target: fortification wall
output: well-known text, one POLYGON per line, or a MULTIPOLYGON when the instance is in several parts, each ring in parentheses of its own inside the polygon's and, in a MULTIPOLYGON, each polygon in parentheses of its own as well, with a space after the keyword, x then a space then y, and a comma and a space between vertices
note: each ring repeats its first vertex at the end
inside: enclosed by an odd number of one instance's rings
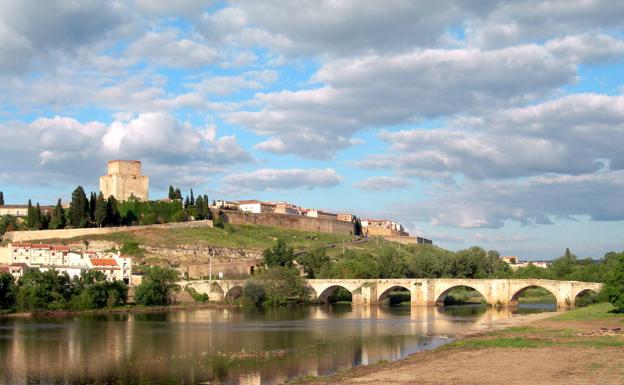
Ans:
POLYGON ((186 228, 209 227, 213 227, 212 219, 211 220, 197 221, 140 226, 118 227, 94 228, 67 229, 55 230, 22 231, 7 232, 2 239, 14 242, 26 242, 38 240, 67 239, 83 236, 109 234, 119 232, 138 231, 148 229, 169 229, 186 228))
POLYGON ((289 215, 274 213, 263 213, 259 214, 245 213, 238 211, 221 211, 225 222, 233 224, 248 224, 274 226, 303 231, 318 232, 348 235, 353 235, 355 228, 353 223, 328 219, 289 215))

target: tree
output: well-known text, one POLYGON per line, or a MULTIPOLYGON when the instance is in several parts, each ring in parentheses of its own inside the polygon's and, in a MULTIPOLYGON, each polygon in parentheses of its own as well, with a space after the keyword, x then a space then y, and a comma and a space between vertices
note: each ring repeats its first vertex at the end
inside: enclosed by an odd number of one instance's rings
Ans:
POLYGON ((282 238, 278 238, 275 244, 272 248, 268 248, 264 250, 263 255, 265 265, 269 267, 282 266, 292 266, 293 261, 294 257, 294 252, 292 248, 287 246, 286 242, 282 238))
POLYGON ((191 189, 190 192, 190 200, 189 204, 192 206, 196 205, 195 204, 195 201, 193 189, 191 189))
POLYGON ((34 229, 35 225, 35 210, 33 206, 32 207, 32 202, 29 198, 28 202, 27 211, 26 225, 29 230, 30 230, 34 229))
POLYGON ((608 274, 604 286, 603 293, 607 299, 615 308, 619 312, 624 312, 624 252, 623 252, 616 256, 613 268, 608 274))
POLYGON ((13 276, 8 273, 0 273, 0 309, 6 310, 7 309, 12 309, 15 305, 16 294, 17 288, 14 281, 13 276))
POLYGON ((354 217, 354 235, 358 236, 362 236, 363 235, 362 226, 360 218, 356 217, 354 217))
POLYGON ((284 305, 291 301, 300 301, 305 299, 306 293, 305 281, 299 275, 298 270, 291 266, 276 266, 265 270, 256 275, 254 282, 262 287, 262 291, 254 287, 254 297, 248 293, 252 288, 247 288, 248 295, 245 295, 245 287, 243 290, 243 295, 245 300, 256 297, 256 304, 263 295, 263 305, 268 306, 277 306, 284 305))
POLYGON ((178 188, 176 188, 174 192, 175 194, 175 199, 181 200, 183 199, 182 196, 181 190, 178 188))
POLYGON ((307 278, 313 279, 318 277, 323 267, 331 263, 330 258, 326 254, 325 249, 321 248, 315 248, 298 257, 297 262, 301 265, 305 272, 307 278))
POLYGON ((3 206, 5 204, 4 200, 4 196, 2 191, 0 191, 0 206, 3 206))
POLYGON ((3 236, 6 232, 13 231, 18 229, 18 225, 17 218, 14 216, 10 215, 6 215, 1 217, 0 218, 0 237, 3 236))
POLYGON ((186 198, 184 202, 184 208, 186 209, 188 208, 190 204, 190 200, 188 196, 186 196, 186 198))
POLYGON ((65 212, 62 206, 61 198, 58 200, 51 218, 50 220, 49 227, 51 229, 61 229, 65 228, 66 224, 65 219, 65 212))
POLYGON ((175 191, 172 185, 169 185, 168 198, 171 199, 176 199, 175 191))
POLYGON ((107 215, 107 202, 104 197, 101 191, 96 198, 94 216, 94 222, 98 227, 102 227, 106 223, 107 215))
POLYGON ((121 223, 121 217, 118 209, 118 205, 117 201, 115 197, 111 195, 108 198, 106 208, 106 221, 105 219, 106 226, 119 226, 121 223))
POLYGON ((37 203, 34 212, 34 229, 37 230, 41 230, 43 227, 43 218, 41 208, 38 202, 37 203))
POLYGON ((89 215, 88 214, 88 203, 86 195, 82 186, 78 186, 72 193, 72 198, 69 211, 69 218, 70 224, 73 228, 77 228, 86 227, 88 222, 89 215))
POLYGON ((180 287, 175 283, 178 279, 179 275, 177 271, 173 269, 155 266, 147 268, 140 285, 136 287, 135 295, 135 299, 138 304, 146 306, 166 306, 174 303, 174 293, 180 290, 180 287))
POLYGON ((577 257, 570 252, 569 248, 566 248, 564 255, 554 260, 550 268, 554 275, 556 279, 564 279, 571 274, 572 274, 575 269, 575 265, 577 264, 577 257))
POLYGON ((89 207, 89 218, 91 222, 95 222, 95 214, 97 198, 97 194, 95 192, 91 192, 90 194, 89 207))

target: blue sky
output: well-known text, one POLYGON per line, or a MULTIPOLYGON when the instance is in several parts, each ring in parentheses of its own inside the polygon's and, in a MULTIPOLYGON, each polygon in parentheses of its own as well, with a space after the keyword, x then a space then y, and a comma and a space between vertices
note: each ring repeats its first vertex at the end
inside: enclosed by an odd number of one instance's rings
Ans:
POLYGON ((0 188, 8 203, 23 203, 30 198, 43 204, 67 199, 76 184, 95 191, 108 159, 140 159, 151 180, 151 197, 162 197, 170 184, 218 199, 253 198, 290 201, 304 206, 354 212, 362 217, 384 217, 402 222, 412 233, 432 238, 436 244, 454 250, 477 244, 510 255, 539 259, 557 257, 567 246, 580 256, 601 257, 605 252, 624 249, 624 150, 623 41, 624 2, 567 0, 537 1, 333 1, 205 1, 165 2, 153 0, 50 2, 26 1, 0 3, 0 188))

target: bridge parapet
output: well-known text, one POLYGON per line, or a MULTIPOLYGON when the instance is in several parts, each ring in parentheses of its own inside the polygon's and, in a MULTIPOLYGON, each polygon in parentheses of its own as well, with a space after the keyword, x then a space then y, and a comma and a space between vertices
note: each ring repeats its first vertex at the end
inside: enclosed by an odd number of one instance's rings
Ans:
MULTIPOLYGON (((473 289, 480 293, 490 305, 509 306, 517 305, 518 299, 526 289, 539 287, 547 290, 554 295, 559 307, 565 307, 574 306, 577 296, 588 291, 598 292, 603 288, 601 283, 531 279, 442 279, 310 279, 306 280, 311 292, 311 299, 325 303, 329 297, 337 288, 341 287, 349 291, 352 295, 353 304, 369 305, 381 303, 393 289, 404 288, 410 292, 412 306, 431 305, 443 303, 446 296, 455 288, 465 286, 473 289)), ((200 293, 207 293, 211 300, 220 301, 241 294, 246 281, 240 280, 213 280, 211 284, 209 281, 186 281, 180 282, 181 287, 190 286, 200 293)))

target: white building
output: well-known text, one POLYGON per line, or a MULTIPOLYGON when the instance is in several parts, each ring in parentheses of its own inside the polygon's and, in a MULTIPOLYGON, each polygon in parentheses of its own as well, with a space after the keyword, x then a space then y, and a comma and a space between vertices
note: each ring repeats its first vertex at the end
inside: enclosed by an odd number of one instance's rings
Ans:
POLYGON ((275 212, 276 205, 272 203, 267 202, 263 202, 255 200, 246 200, 242 201, 239 201, 239 210, 243 212, 247 212, 256 214, 265 213, 271 213, 275 212))
POLYGON ((102 271, 109 280, 122 280, 127 283, 131 283, 132 271, 132 258, 124 257, 117 253, 113 253, 103 254, 91 252, 72 252, 68 246, 60 245, 21 243, 14 243, 9 246, 11 250, 11 261, 16 270, 24 265, 30 268, 42 271, 54 270, 60 273, 67 273, 71 278, 81 276, 83 271, 88 270, 95 270, 102 271))

